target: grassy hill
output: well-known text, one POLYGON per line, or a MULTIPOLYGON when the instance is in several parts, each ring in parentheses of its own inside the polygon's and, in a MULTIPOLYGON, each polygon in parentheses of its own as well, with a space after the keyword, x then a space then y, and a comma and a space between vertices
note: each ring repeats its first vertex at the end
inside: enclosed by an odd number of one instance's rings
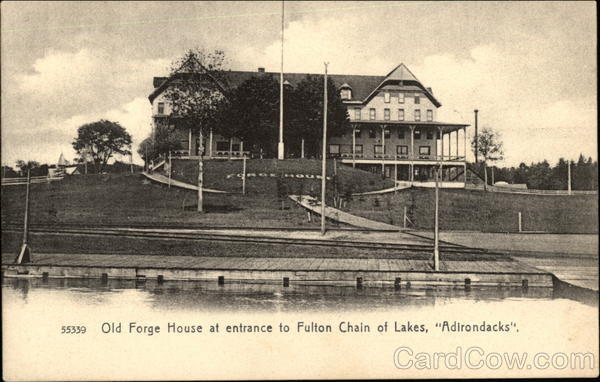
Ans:
MULTIPOLYGON (((277 196, 281 194, 308 194, 315 195, 320 193, 321 180, 316 178, 316 175, 321 175, 321 160, 300 159, 280 161, 275 159, 254 159, 247 161, 247 171, 246 192, 251 195, 266 195, 277 196), (298 175, 305 176, 301 178, 295 177, 298 175)), ((234 192, 241 192, 242 182, 241 176, 243 164, 241 160, 219 161, 212 160, 204 162, 204 183, 205 187, 234 192)), ((388 179, 382 179, 380 175, 338 164, 336 180, 338 188, 342 194, 369 191, 393 187, 393 182, 388 179)), ((197 184, 198 164, 196 160, 173 160, 173 178, 192 184, 197 184)), ((334 173, 333 161, 328 161, 327 177, 332 177, 334 173)), ((328 182, 329 191, 333 190, 333 182, 328 182)))
MULTIPOLYGON (((464 190, 448 190, 440 190, 440 230, 469 230, 493 232, 518 232, 518 211, 522 212, 523 231, 540 231, 558 233, 598 233, 598 200, 596 195, 551 196, 510 194, 464 190)), ((409 218, 421 229, 432 229, 434 224, 434 190, 426 188, 414 188, 383 196, 354 198, 348 205, 348 212, 371 219, 393 224, 402 225, 403 209, 407 207, 409 218)))
MULTIPOLYGON (((197 213, 197 192, 179 189, 151 183, 139 174, 67 175, 63 180, 47 184, 31 184, 31 220, 32 224, 53 222, 62 223, 113 224, 184 223, 199 225, 246 227, 310 227, 316 223, 308 223, 303 209, 295 207, 291 201, 285 201, 283 210, 280 199, 271 195, 240 195, 204 194, 205 215, 197 213)), ((2 187, 1 210, 2 222, 23 222, 25 186, 2 187)))

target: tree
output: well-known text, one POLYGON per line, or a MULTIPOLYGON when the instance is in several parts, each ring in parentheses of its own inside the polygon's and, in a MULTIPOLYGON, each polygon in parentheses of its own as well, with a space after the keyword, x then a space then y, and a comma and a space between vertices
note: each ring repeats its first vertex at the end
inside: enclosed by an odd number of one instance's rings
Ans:
POLYGON ((104 120, 90 123, 83 125, 78 128, 78 134, 72 144, 76 152, 82 156, 90 157, 93 161, 95 169, 99 174, 103 171, 107 164, 114 154, 128 155, 132 153, 129 150, 132 140, 130 134, 117 122, 113 122, 104 120))
POLYGON ((16 163, 16 167, 18 168, 21 175, 22 176, 26 175, 28 170, 31 170, 31 175, 34 176, 33 173, 36 169, 40 168, 40 163, 36 161, 31 161, 17 160, 16 163))
MULTIPOLYGON (((190 49, 178 60, 172 65, 170 73, 171 84, 165 91, 164 96, 171 106, 172 111, 169 118, 177 128, 186 128, 197 131, 202 146, 203 138, 212 127, 216 125, 219 114, 219 110, 225 100, 225 78, 223 74, 224 54, 221 50, 208 53, 199 49, 190 49)), ((203 212, 202 199, 203 160, 202 155, 203 147, 199 151, 198 202, 198 211, 203 212)))
POLYGON ((489 127, 484 127, 477 136, 473 137, 471 144, 474 152, 477 146, 478 155, 482 157, 483 159, 485 181, 485 185, 487 188, 487 162, 495 162, 503 159, 503 146, 500 134, 489 127))
MULTIPOLYGON (((306 78, 299 82, 293 94, 293 106, 291 111, 290 122, 286 125, 292 141, 305 140, 305 152, 310 156, 318 156, 321 151, 321 145, 323 130, 323 98, 324 94, 323 83, 323 77, 315 75, 307 75, 306 78)), ((336 87, 331 78, 328 78, 328 111, 327 115, 328 125, 328 137, 341 135, 349 127, 349 120, 346 106, 343 104, 336 87)))
POLYGON ((142 141, 139 146, 137 151, 138 153, 146 163, 157 158, 161 155, 167 156, 169 152, 180 148, 180 143, 176 136, 173 133, 173 129, 167 126, 157 125, 154 134, 142 141))
POLYGON ((270 75, 258 75, 246 80, 231 92, 227 100, 220 105, 217 127, 217 132, 227 138, 237 137, 243 141, 245 145, 253 151, 259 151, 268 156, 275 156, 277 152, 279 105, 279 83, 270 75))

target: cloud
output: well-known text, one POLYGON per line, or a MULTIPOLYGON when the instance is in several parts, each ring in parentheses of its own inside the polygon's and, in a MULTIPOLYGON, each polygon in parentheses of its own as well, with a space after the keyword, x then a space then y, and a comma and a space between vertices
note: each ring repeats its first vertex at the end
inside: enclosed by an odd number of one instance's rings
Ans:
MULTIPOLYGON (((141 159, 136 151, 140 142, 151 133, 151 112, 148 100, 144 97, 138 97, 121 106, 101 112, 79 114, 66 118, 53 118, 35 129, 13 130, 3 130, 2 145, 3 163, 13 164, 18 159, 36 160, 42 163, 54 163, 62 152, 68 160, 75 158, 76 154, 71 145, 77 134, 77 130, 81 125, 103 119, 120 123, 132 137, 133 143, 134 162, 140 163, 141 159), (11 142, 5 145, 4 142, 11 142)), ((119 158, 119 160, 128 160, 128 158, 119 158)))
POLYGON ((26 94, 35 103, 50 106, 50 114, 61 115, 72 115, 83 110, 90 111, 98 111, 110 107, 116 107, 131 98, 131 94, 148 94, 152 88, 152 77, 165 74, 170 61, 166 59, 131 59, 103 50, 94 50, 83 48, 74 52, 50 50, 45 56, 36 60, 32 66, 32 70, 28 73, 18 75, 16 79, 19 92, 26 94))
MULTIPOLYGON (((422 82, 433 86, 434 93, 443 104, 438 113, 438 119, 447 122, 462 122, 474 125, 474 109, 479 109, 479 127, 492 127, 502 134, 505 148, 505 165, 515 165, 522 161, 529 162, 547 159, 554 163, 559 157, 574 158, 581 152, 594 156, 597 150, 596 129, 597 123, 595 97, 562 97, 560 92, 551 91, 552 86, 540 86, 540 73, 530 69, 542 65, 540 56, 534 55, 525 57, 517 55, 510 50, 491 44, 474 47, 467 58, 459 58, 450 53, 426 56, 421 65, 415 66, 413 71, 422 82)), ((475 129, 471 126, 469 136, 473 135, 475 129)), ((551 83, 554 79, 550 78, 546 81, 551 83)))

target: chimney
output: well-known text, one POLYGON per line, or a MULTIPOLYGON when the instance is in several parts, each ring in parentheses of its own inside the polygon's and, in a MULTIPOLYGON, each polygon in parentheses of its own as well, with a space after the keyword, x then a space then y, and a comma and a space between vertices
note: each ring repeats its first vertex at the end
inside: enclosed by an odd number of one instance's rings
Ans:
POLYGON ((263 73, 265 72, 265 68, 263 67, 258 67, 258 72, 263 73))

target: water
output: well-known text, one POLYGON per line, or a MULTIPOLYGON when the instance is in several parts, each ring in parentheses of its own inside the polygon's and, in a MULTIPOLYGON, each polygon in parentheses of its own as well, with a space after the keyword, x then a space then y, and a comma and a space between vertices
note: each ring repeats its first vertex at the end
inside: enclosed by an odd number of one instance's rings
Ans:
MULTIPOLYGON (((596 305, 565 298, 548 288, 474 288, 470 290, 459 288, 412 289, 297 286, 246 284, 227 284, 220 286, 215 282, 145 282, 87 279, 30 279, 4 278, 2 282, 5 375, 21 379, 159 379, 196 378, 213 379, 355 377, 425 377, 429 374, 399 374, 392 361, 393 352, 400 346, 409 346, 417 351, 452 351, 458 347, 481 346, 485 351, 568 352, 592 352, 598 360, 598 314, 596 305), (471 324, 503 322, 511 325, 509 333, 441 332, 435 325, 443 320, 471 324), (384 323, 423 324, 429 329, 427 333, 378 332, 378 325, 384 323), (226 325, 272 325, 274 333, 231 334, 224 332, 226 325), (204 326, 202 334, 168 334, 168 323, 204 326), (334 333, 309 333, 298 329, 298 322, 332 326, 334 333), (341 322, 370 326, 370 333, 343 333, 337 331, 341 322), (162 332, 151 335, 128 331, 132 321, 138 326, 160 326, 162 332), (64 325, 86 326, 84 335, 67 335, 59 333, 64 325), (122 325, 122 332, 103 333, 102 326, 122 325), (219 334, 208 333, 210 325, 221 324, 219 334), (288 334, 277 331, 280 324, 289 325, 288 334)), ((554 369, 544 370, 542 376, 592 375, 595 371, 585 370, 583 374, 554 369)), ((494 376, 497 371, 480 369, 473 377, 494 376)), ((504 376, 523 376, 517 369, 504 376)), ((442 373, 434 376, 454 376, 442 373)))

